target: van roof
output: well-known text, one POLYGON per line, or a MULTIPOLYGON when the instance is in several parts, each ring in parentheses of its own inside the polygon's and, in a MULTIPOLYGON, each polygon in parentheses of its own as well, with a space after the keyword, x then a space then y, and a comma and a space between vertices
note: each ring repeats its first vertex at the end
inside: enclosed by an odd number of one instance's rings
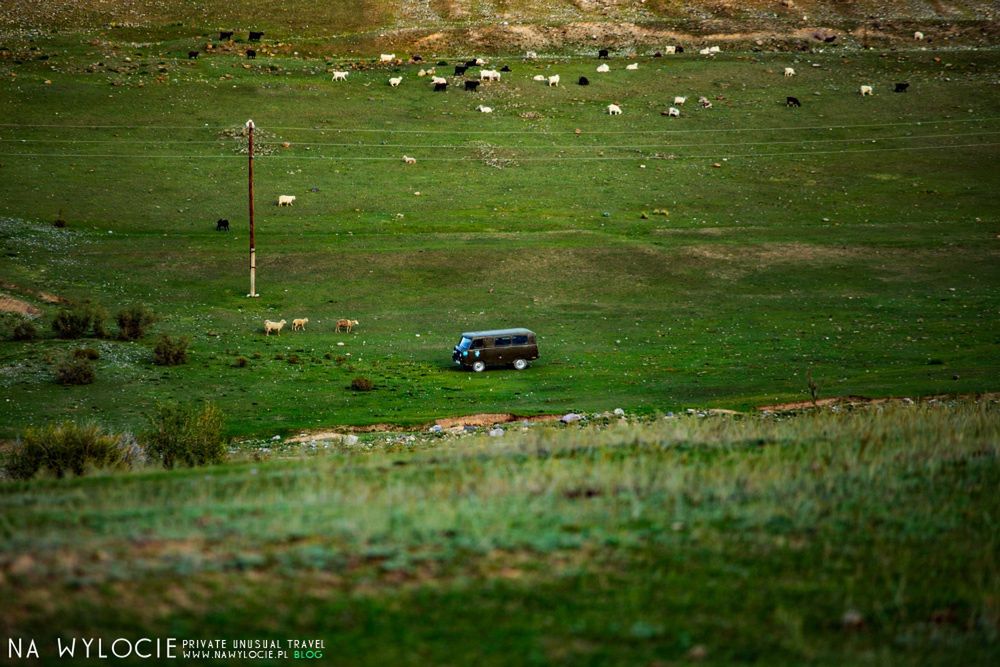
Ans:
POLYGON ((534 335, 534 332, 524 328, 512 328, 508 329, 501 329, 467 332, 461 333, 462 337, 468 338, 487 337, 493 337, 509 335, 534 335))

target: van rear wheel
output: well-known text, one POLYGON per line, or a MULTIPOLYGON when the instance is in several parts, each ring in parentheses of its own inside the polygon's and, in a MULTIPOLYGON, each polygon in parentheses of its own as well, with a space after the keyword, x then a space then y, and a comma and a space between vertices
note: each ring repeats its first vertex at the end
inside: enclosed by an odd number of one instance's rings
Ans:
POLYGON ((523 359, 516 359, 513 364, 514 368, 517 370, 524 370, 528 366, 528 362, 523 359))
POLYGON ((483 361, 475 361, 472 365, 472 370, 475 372, 481 372, 485 370, 486 366, 483 361))

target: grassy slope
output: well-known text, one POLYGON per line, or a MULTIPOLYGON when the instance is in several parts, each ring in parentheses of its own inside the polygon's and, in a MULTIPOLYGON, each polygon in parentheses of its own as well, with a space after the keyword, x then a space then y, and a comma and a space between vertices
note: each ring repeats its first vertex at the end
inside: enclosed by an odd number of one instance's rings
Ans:
POLYGON ((249 71, 228 55, 187 63, 165 58, 168 83, 155 82, 159 59, 147 49, 81 48, 58 38, 41 46, 56 57, 10 68, 0 88, 9 124, 124 125, 121 129, 7 127, 0 136, 0 215, 47 222, 61 210, 71 223, 68 233, 17 220, 0 225, 5 260, 0 277, 25 289, 96 299, 112 309, 143 300, 164 316, 158 330, 193 335, 193 362, 168 371, 148 364, 148 345, 103 344, 97 384, 69 390, 50 384, 49 363, 74 345, 53 340, 0 346, 1 390, 13 399, 0 424, 4 434, 59 413, 133 427, 156 397, 214 398, 226 409, 233 433, 256 433, 335 423, 414 421, 478 411, 546 412, 621 406, 648 411, 695 405, 742 406, 802 397, 810 367, 824 395, 933 393, 995 389, 998 339, 989 325, 998 309, 996 147, 863 153, 850 151, 991 142, 997 95, 980 82, 997 74, 995 53, 950 53, 938 64, 931 53, 771 56, 643 60, 641 70, 597 77, 590 61, 512 63, 516 71, 483 93, 432 94, 407 66, 400 89, 385 86, 386 71, 354 72, 347 84, 333 85, 320 61, 261 57, 249 71), (462 329, 523 324, 540 332, 543 360, 528 372, 472 376, 450 370, 449 350, 462 329), (246 301, 245 162, 219 130, 238 126, 247 118, 293 147, 257 161, 259 301, 246 301), (669 122, 658 113, 678 93, 716 99, 708 113, 687 105, 683 119, 669 122), (308 333, 263 338, 260 321, 309 316, 308 333), (483 141, 517 161, 501 171, 479 161, 483 141), (380 389, 363 396, 342 389, 358 374, 373 377, 380 389), (350 337, 332 334, 333 321, 347 315, 363 322, 350 337), (529 79, 536 72, 561 72, 564 86, 550 89, 529 79), (298 195, 297 206, 278 210, 272 203, 279 192, 298 195), (862 101, 854 91, 860 82, 875 82, 879 95, 862 101), (896 78, 913 82, 907 96, 887 92, 896 78), (791 91, 806 102, 794 112, 779 103, 791 91), (212 231, 217 216, 234 220, 230 235, 212 231), (627 111, 613 120, 601 112, 611 100, 627 111), (801 75, 787 82, 778 73, 792 63, 801 75), (471 111, 480 102, 497 108, 491 117, 471 111), (582 73, 595 81, 586 89, 571 84, 582 73), (250 358, 249 368, 231 367, 238 355, 250 358), (97 61, 106 65, 90 75, 81 66, 97 61), (418 157, 417 166, 402 165, 403 153, 418 157), (302 365, 274 358, 296 353, 302 365))
POLYGON ((884 408, 840 415, 828 413, 781 419, 712 417, 588 428, 512 430, 502 438, 422 439, 409 444, 382 438, 331 451, 285 450, 276 459, 173 473, 156 472, 0 485, 3 610, 0 633, 36 638, 50 659, 55 627, 62 635, 323 638, 329 664, 642 664, 680 659, 696 643, 706 647, 710 663, 823 664, 988 664, 997 657, 997 461, 1000 424, 995 403, 884 408), (843 627, 840 619, 850 609, 862 615, 862 628, 843 627))

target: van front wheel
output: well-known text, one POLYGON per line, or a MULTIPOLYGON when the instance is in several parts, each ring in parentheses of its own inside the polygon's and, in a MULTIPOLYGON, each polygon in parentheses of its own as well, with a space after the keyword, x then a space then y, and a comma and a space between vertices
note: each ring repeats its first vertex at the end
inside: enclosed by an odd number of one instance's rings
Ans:
POLYGON ((513 364, 514 368, 517 370, 524 370, 528 366, 528 362, 523 359, 516 359, 513 364))
POLYGON ((472 370, 475 372, 481 372, 485 370, 486 366, 484 362, 480 361, 475 361, 472 366, 472 370))

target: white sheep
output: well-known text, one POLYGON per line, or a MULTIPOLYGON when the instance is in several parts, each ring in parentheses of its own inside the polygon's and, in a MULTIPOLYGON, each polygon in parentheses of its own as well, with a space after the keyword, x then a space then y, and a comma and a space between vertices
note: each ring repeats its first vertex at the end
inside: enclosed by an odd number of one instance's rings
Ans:
POLYGON ((280 206, 289 206, 293 205, 296 199, 296 196, 284 195, 279 195, 277 205, 280 206))
POLYGON ((302 330, 304 331, 306 325, 309 321, 309 318, 303 318, 299 319, 293 319, 293 331, 302 330))
POLYGON ((403 78, 404 77, 400 76, 399 77, 395 77, 389 78, 389 85, 392 87, 398 87, 403 79, 403 78))
POLYGON ((795 76, 796 73, 793 67, 785 67, 784 70, 784 76, 786 77, 790 77, 795 76))
POLYGON ((602 64, 598 66, 596 71, 599 73, 606 73, 610 71, 610 68, 608 64, 602 64))
POLYGON ((717 46, 711 46, 713 47, 709 47, 709 52, 712 54, 716 54, 721 52, 721 48, 717 46))
POLYGON ((273 331, 278 335, 280 335, 280 331, 286 323, 286 320, 282 319, 282 320, 278 322, 274 322, 269 320, 265 320, 264 323, 265 335, 269 335, 273 331))
POLYGON ((873 95, 873 87, 870 85, 860 85, 860 96, 869 96, 873 95))
POLYGON ((347 77, 349 73, 348 71, 333 71, 332 81, 346 81, 347 77))
POLYGON ((913 36, 915 40, 920 41, 924 39, 924 34, 920 31, 915 31, 913 36))
POLYGON ((493 111, 492 107, 481 105, 480 105, 476 107, 476 110, 481 112, 482 113, 492 113, 493 111))
POLYGON ((416 158, 410 156, 404 155, 401 157, 405 164, 415 164, 416 162, 416 158))
POLYGON ((680 111, 678 108, 674 107, 669 107, 667 113, 668 117, 680 117, 680 111))
POLYGON ((638 70, 639 66, 638 63, 631 63, 627 65, 626 65, 625 69, 631 71, 633 71, 638 70))
POLYGON ((393 62, 396 58, 395 54, 380 54, 380 59, 379 59, 381 63, 393 62))
POLYGON ((541 74, 540 74, 533 76, 533 81, 539 81, 543 82, 546 81, 546 76, 541 74))
POLYGON ((560 74, 554 74, 556 75, 549 76, 547 80, 550 87, 554 86, 558 86, 560 81, 560 74))
POLYGON ((480 73, 480 77, 482 81, 499 81, 501 78, 501 73, 496 70, 486 69, 482 69, 480 73))
POLYGON ((447 84, 448 82, 446 78, 437 76, 433 76, 431 80, 432 85, 433 84, 447 84))
POLYGON ((681 106, 679 105, 684 105, 686 102, 687 97, 685 96, 675 96, 673 103, 676 105, 681 106))
POLYGON ((423 77, 427 76, 427 71, 424 69, 420 69, 417 74, 417 76, 422 78, 423 77))
POLYGON ((666 54, 675 54, 676 52, 676 46, 670 45, 672 46, 668 46, 664 47, 663 53, 666 54))
POLYGON ((609 104, 607 108, 607 112, 611 115, 622 115, 622 110, 619 105, 613 104, 609 104))
POLYGON ((701 96, 699 99, 699 103, 703 109, 708 109, 712 108, 712 103, 707 97, 701 96))
POLYGON ((476 58, 475 60, 475 64, 480 67, 486 64, 485 60, 480 58, 476 58))
POLYGON ((710 49, 706 47, 699 50, 699 54, 702 55, 710 55, 711 53, 710 49))
POLYGON ((526 60, 527 59, 537 59, 537 53, 533 51, 527 51, 525 55, 526 60))

